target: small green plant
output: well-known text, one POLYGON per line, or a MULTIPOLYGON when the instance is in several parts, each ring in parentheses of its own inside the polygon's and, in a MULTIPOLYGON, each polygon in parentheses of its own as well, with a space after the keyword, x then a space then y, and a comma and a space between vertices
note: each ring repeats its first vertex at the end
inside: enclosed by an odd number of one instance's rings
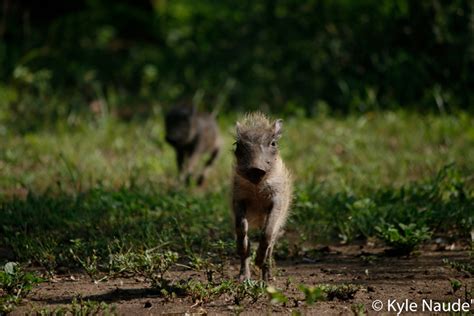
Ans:
POLYGON ((324 292, 326 293, 328 300, 340 299, 341 300, 348 300, 353 299, 355 294, 360 288, 359 286, 352 284, 343 284, 339 285, 327 285, 323 287, 324 292))
POLYGON ((272 304, 285 304, 288 302, 288 298, 283 292, 272 286, 268 286, 266 289, 266 291, 272 304))
POLYGON ((43 316, 50 315, 71 315, 75 316, 96 315, 102 315, 106 316, 113 315, 118 315, 115 305, 110 305, 104 302, 99 302, 87 300, 85 301, 80 298, 74 298, 71 303, 71 304, 63 307, 51 308, 45 308, 34 310, 34 314, 43 316))
POLYGON ((452 268, 460 272, 466 273, 466 274, 470 275, 474 275, 474 265, 470 263, 466 262, 462 262, 454 260, 444 259, 443 258, 443 263, 452 268))
POLYGON ((266 289, 264 283, 260 281, 247 280, 241 283, 230 280, 222 280, 219 282, 202 282, 198 280, 181 280, 176 283, 169 282, 160 288, 161 295, 172 297, 179 296, 190 296, 190 297, 196 305, 208 302, 225 294, 233 296, 235 305, 240 305, 246 298, 250 299, 250 303, 254 303, 265 294, 266 289))
POLYGON ((204 258, 196 254, 189 254, 189 265, 193 270, 206 272, 205 273, 209 282, 213 282, 215 277, 216 272, 220 277, 224 277, 224 264, 220 262, 216 262, 211 258, 204 258))
POLYGON ((452 295, 456 295, 456 293, 460 294, 463 296, 464 300, 468 301, 472 299, 473 297, 474 289, 473 285, 468 282, 464 283, 459 280, 455 279, 451 279, 450 281, 451 289, 451 293, 452 295), (465 291, 460 291, 463 287, 465 291))
POLYGON ((363 262, 368 265, 374 265, 378 259, 379 258, 375 255, 361 255, 360 257, 363 262))
POLYGON ((355 316, 363 316, 367 315, 367 311, 365 305, 362 303, 352 304, 351 309, 352 311, 355 316))
POLYGON ((299 288, 305 295, 305 302, 310 305, 317 301, 338 299, 346 301, 347 300, 353 299, 355 294, 360 288, 358 285, 348 284, 332 285, 323 284, 321 285, 312 286, 300 285, 299 288))
POLYGON ((409 255, 423 242, 427 240, 431 237, 431 233, 428 227, 424 226, 420 227, 413 223, 407 225, 400 223, 397 228, 393 225, 381 226, 376 226, 376 231, 378 232, 378 236, 388 245, 392 248, 390 253, 396 255, 409 255))
POLYGON ((225 280, 221 282, 215 283, 211 282, 205 283, 195 280, 191 280, 191 281, 179 284, 178 286, 182 289, 185 294, 190 296, 195 304, 200 304, 211 300, 221 296, 226 293, 231 293, 233 288, 236 286, 234 282, 229 280, 225 280))
POLYGON ((153 287, 159 288, 163 288, 170 283, 165 277, 166 272, 177 262, 179 256, 176 252, 170 251, 159 252, 157 247, 143 252, 129 252, 110 255, 109 262, 109 269, 113 275, 125 274, 130 275, 136 275, 141 276, 151 283, 153 287))
POLYGON ((324 290, 321 286, 312 286, 300 285, 299 288, 304 294, 305 298, 304 299, 306 303, 306 304, 311 305, 313 304, 317 301, 321 301, 326 299, 326 296, 324 290))
POLYGON ((450 281, 452 292, 452 294, 455 294, 462 286, 462 282, 456 279, 451 279, 450 281))
POLYGON ((79 254, 80 249, 84 248, 81 240, 79 239, 70 240, 73 244, 69 251, 74 260, 83 268, 90 278, 96 281, 99 273, 98 261, 98 257, 95 249, 92 250, 92 255, 88 256, 79 254))
POLYGON ((266 286, 264 282, 251 280, 247 280, 243 282, 238 284, 232 289, 232 293, 234 297, 234 303, 239 306, 245 298, 250 297, 251 303, 255 303, 258 299, 265 295, 266 291, 266 286))
POLYGON ((43 281, 43 280, 32 273, 23 271, 17 263, 13 262, 9 262, 4 265, 3 271, 0 271, 0 313, 7 313, 13 310, 15 305, 18 305, 24 297, 26 297, 35 285, 43 281))

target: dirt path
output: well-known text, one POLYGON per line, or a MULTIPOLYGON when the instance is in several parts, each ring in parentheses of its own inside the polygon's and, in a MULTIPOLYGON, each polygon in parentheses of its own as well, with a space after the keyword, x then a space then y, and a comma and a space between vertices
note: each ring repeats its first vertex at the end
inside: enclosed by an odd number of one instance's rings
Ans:
MULTIPOLYGON (((375 300, 381 300, 384 305, 382 311, 387 311, 387 302, 394 299, 401 303, 407 299, 418 304, 416 310, 421 313, 424 299, 443 302, 456 302, 458 298, 466 303, 464 287, 453 294, 450 280, 455 278, 472 291, 474 284, 474 278, 467 273, 460 272, 448 267, 443 263, 443 259, 469 261, 468 251, 423 251, 420 255, 409 258, 392 258, 378 255, 381 251, 376 249, 366 250, 356 246, 332 247, 319 254, 317 259, 305 258, 294 261, 278 262, 278 273, 272 285, 283 290, 289 300, 286 306, 272 305, 266 297, 260 298, 255 304, 246 299, 240 306, 235 305, 232 296, 222 295, 216 300, 195 305, 189 297, 167 300, 151 289, 143 280, 131 278, 116 279, 94 284, 86 275, 65 275, 58 278, 57 282, 42 284, 29 295, 29 299, 13 312, 15 316, 44 308, 53 309, 71 303, 72 299, 79 296, 84 300, 103 301, 114 306, 117 313, 125 315, 148 315, 167 314, 171 315, 198 314, 224 314, 237 313, 261 315, 278 313, 289 314, 293 311, 298 311, 304 315, 335 314, 353 314, 354 309, 364 310, 371 314, 375 314, 371 304, 375 300), (318 302, 310 306, 305 306, 303 293, 297 288, 299 284, 313 285, 322 283, 327 284, 351 283, 362 286, 353 298, 345 301, 338 300, 318 302)), ((203 273, 173 271, 170 276, 181 279, 194 278, 205 280, 203 273)), ((229 278, 237 274, 237 263, 233 263, 225 268, 229 278)), ((474 313, 474 300, 470 307, 474 313)), ((467 301, 470 305, 470 296, 467 301)))

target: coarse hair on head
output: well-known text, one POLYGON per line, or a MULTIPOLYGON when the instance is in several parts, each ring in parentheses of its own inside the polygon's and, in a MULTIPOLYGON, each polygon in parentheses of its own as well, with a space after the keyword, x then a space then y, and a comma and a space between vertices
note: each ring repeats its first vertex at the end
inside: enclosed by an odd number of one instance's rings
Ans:
POLYGON ((279 138, 281 134, 282 126, 282 121, 280 118, 272 123, 267 115, 259 111, 254 112, 246 113, 243 118, 236 123, 236 140, 244 138, 253 138, 253 136, 262 135, 272 135, 277 138, 279 138))

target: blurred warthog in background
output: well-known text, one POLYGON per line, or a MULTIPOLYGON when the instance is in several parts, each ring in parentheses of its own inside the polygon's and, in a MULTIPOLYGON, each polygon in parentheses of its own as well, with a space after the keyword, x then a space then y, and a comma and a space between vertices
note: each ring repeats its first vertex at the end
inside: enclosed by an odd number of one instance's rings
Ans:
POLYGON ((185 181, 188 186, 193 178, 198 185, 202 185, 219 153, 221 145, 221 139, 218 126, 214 114, 208 113, 201 113, 197 111, 195 106, 185 105, 181 105, 173 108, 167 113, 165 118, 166 132, 166 141, 173 146, 176 152, 177 165, 180 175, 180 179, 185 181), (198 168, 200 160, 208 154, 208 157, 203 168, 198 168))

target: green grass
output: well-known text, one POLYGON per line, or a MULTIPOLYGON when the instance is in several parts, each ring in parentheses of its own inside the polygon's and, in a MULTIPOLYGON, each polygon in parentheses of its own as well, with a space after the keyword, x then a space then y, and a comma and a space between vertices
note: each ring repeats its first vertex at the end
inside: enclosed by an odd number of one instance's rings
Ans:
MULTIPOLYGON (((295 175, 298 184, 322 183, 336 192, 378 188, 386 186, 397 187, 414 180, 426 179, 434 174, 445 165, 453 162, 467 177, 473 173, 474 149, 474 118, 466 113, 450 116, 436 116, 397 112, 384 112, 343 118, 323 117, 311 119, 287 118, 284 127, 286 131, 281 143, 284 158, 295 175)), ((108 119, 85 123, 74 123, 74 129, 62 126, 52 130, 20 135, 12 130, 2 130, 3 140, 0 144, 0 194, 19 193, 25 189, 38 193, 47 190, 69 191, 73 193, 101 186, 111 189, 136 185, 152 184, 154 188, 167 188, 173 185, 176 170, 173 151, 164 141, 162 116, 158 115, 148 120, 127 124, 108 119)), ((218 166, 211 183, 220 187, 228 187, 232 160, 231 153, 234 115, 220 119, 225 145, 218 166)))
MULTIPOLYGON (((133 273, 156 270, 166 253, 175 253, 179 258, 169 264, 180 264, 205 270, 208 274, 217 273, 224 257, 234 256, 233 233, 229 207, 232 139, 234 116, 224 117, 220 122, 225 140, 225 147, 206 188, 183 189, 176 180, 176 170, 173 151, 164 141, 161 116, 141 122, 123 123, 109 119, 65 128, 22 135, 7 131, 0 148, 0 247, 11 251, 16 261, 34 266, 41 265, 52 275, 61 267, 80 268, 96 279, 102 278, 104 273, 114 275, 120 271, 120 258, 129 258, 123 262, 137 264, 133 273)), ((443 235, 456 240, 467 240, 474 224, 474 117, 464 113, 450 116, 424 116, 417 114, 384 112, 343 118, 323 117, 312 119, 287 119, 281 147, 283 155, 295 178, 294 202, 285 237, 281 240, 276 251, 279 258, 292 256, 294 249, 305 243, 345 241, 384 235, 375 227, 418 227, 429 236, 443 235)), ((407 238, 400 241, 413 249, 427 238, 407 238)))

